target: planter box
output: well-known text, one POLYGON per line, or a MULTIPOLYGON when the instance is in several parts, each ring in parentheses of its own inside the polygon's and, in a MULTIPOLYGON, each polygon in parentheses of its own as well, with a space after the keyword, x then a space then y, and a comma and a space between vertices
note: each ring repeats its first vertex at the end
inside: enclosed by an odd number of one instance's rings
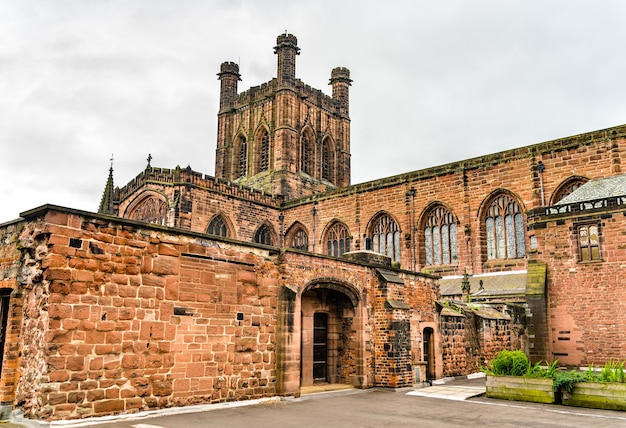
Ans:
POLYGON ((615 410, 626 410, 626 383, 587 382, 573 383, 572 393, 562 391, 562 405, 615 410))
POLYGON ((486 382, 486 397, 512 400, 542 403, 555 403, 554 383, 553 379, 539 378, 531 378, 511 376, 496 376, 488 375, 486 382))

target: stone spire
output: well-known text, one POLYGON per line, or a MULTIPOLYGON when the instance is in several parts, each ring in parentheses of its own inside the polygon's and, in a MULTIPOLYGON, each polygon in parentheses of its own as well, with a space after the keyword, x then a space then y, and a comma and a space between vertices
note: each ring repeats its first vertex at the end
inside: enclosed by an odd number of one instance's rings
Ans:
POLYGON ((118 198, 119 189, 114 189, 113 172, 113 158, 111 158, 111 165, 109 170, 109 174, 101 200, 99 208, 98 213, 102 214, 117 215, 117 204, 119 203, 118 198))

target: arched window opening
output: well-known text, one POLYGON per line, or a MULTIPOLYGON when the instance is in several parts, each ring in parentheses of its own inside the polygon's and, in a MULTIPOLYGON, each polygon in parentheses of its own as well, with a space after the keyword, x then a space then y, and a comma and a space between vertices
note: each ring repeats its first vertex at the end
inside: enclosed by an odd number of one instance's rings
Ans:
POLYGON ((507 195, 500 195, 491 202, 487 210, 487 214, 485 220, 485 226, 487 246, 487 259, 506 259, 521 258, 526 255, 525 240, 525 229, 523 217, 518 203, 507 195))
POLYGON ((259 169, 261 171, 266 171, 269 169, 270 149, 269 135, 266 130, 262 135, 261 142, 260 160, 259 169))
POLYGON ((295 232, 295 233, 292 240, 291 245, 292 248, 304 251, 308 251, 308 236, 304 230, 300 229, 295 232))
POLYGON ((328 140, 324 139, 322 143, 322 159, 321 161, 322 165, 322 179, 330 180, 330 150, 328 140))
POLYGON ((247 159, 248 155, 247 144, 245 137, 240 137, 239 146, 239 157, 238 162, 239 160, 238 171, 238 177, 243 177, 247 176, 247 159))
POLYGON ((228 228, 222 216, 218 215, 218 216, 214 217, 210 223, 207 229, 207 233, 211 235, 219 236, 224 237, 228 237, 228 228))
POLYGON ((167 206, 165 201, 160 198, 151 196, 146 198, 135 207, 132 210, 128 216, 128 218, 154 224, 166 225, 167 206))
POLYGON ((371 239, 373 251, 383 254, 389 257, 394 261, 399 261, 400 257, 400 231, 398 226, 394 219, 386 214, 379 217, 373 227, 371 239))
POLYGON ((266 225, 262 225, 257 231, 255 235, 255 242, 258 243, 268 245, 272 245, 272 235, 270 230, 266 225))
POLYGON ((305 132, 302 136, 301 143, 301 164, 300 168, 302 172, 314 176, 314 171, 313 162, 314 158, 313 154, 314 148, 314 142, 312 137, 309 132, 305 132))
POLYGON ((442 206, 437 206, 432 210, 428 216, 424 232, 425 240, 424 244, 426 256, 426 265, 456 264, 458 257, 457 251, 456 222, 453 214, 442 206))
POLYGON ((327 255, 335 257, 341 257, 345 253, 350 251, 350 244, 351 238, 348 229, 344 224, 337 222, 328 230, 326 239, 327 249, 327 255))
POLYGON ((574 177, 576 178, 571 178, 566 181, 559 186, 553 195, 551 204, 553 205, 560 201, 564 198, 572 193, 589 180, 581 177, 574 177))

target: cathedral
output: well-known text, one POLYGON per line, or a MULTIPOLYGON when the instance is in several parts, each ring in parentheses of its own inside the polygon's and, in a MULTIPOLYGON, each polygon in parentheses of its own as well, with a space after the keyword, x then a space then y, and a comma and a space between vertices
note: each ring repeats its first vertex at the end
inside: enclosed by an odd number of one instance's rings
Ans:
POLYGON ((276 38, 277 77, 239 93, 240 69, 236 63, 223 62, 218 73, 220 88, 215 177, 190 169, 153 167, 149 156, 146 168, 122 188, 115 187, 111 168, 97 213, 47 204, 22 213, 17 220, 0 225, 1 366, 0 397, 3 418, 16 409, 29 418, 50 421, 137 412, 168 407, 279 396, 299 396, 306 387, 318 384, 400 388, 439 378, 476 373, 502 349, 523 349, 533 361, 555 361, 573 367, 626 359, 626 285, 621 278, 626 259, 626 177, 621 170, 626 148, 626 125, 619 126, 357 184, 351 184, 349 93, 352 82, 349 69, 340 66, 330 71, 331 96, 296 78, 296 59, 300 52, 295 35, 284 33, 276 38))

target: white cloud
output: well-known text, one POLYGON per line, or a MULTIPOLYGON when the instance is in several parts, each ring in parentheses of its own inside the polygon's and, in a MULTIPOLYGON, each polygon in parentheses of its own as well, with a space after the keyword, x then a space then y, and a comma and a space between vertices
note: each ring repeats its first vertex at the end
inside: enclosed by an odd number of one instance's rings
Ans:
POLYGON ((353 182, 359 182, 620 124, 626 115, 621 79, 625 70, 626 27, 621 23, 626 7, 621 1, 473 1, 292 1, 90 0, 12 0, 0 2, 0 180, 2 184, 0 222, 17 217, 18 213, 47 202, 92 211, 97 210, 113 152, 116 185, 122 186, 143 169, 149 152, 156 167, 192 166, 195 170, 213 175, 219 84, 216 75, 223 60, 240 62, 240 90, 269 81, 276 73, 276 58, 272 51, 276 36, 286 30, 296 35, 302 51, 297 60, 297 77, 329 94, 330 69, 340 65, 350 68, 354 82, 351 91, 353 182))

